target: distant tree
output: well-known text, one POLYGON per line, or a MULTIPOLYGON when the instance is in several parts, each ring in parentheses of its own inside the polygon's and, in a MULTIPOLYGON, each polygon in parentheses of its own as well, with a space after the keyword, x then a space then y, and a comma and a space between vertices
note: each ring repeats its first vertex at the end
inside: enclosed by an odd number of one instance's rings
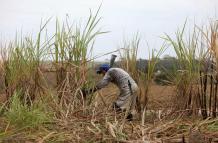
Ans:
POLYGON ((176 58, 167 54, 168 55, 164 55, 163 58, 164 60, 169 59, 176 59, 176 58))

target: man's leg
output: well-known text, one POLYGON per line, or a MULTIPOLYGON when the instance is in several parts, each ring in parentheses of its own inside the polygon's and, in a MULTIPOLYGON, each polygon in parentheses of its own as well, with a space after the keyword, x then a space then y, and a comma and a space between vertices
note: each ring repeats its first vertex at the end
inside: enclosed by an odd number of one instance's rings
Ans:
POLYGON ((137 91, 136 91, 131 94, 122 93, 126 96, 122 96, 122 94, 121 94, 116 102, 114 102, 113 107, 115 110, 121 112, 121 111, 126 112, 126 110, 128 110, 127 113, 128 111, 126 119, 129 121, 132 121, 133 119, 133 117, 136 113, 136 105, 137 91))
MULTIPOLYGON (((121 111, 125 112, 127 110, 123 109, 123 111, 116 103, 115 101, 113 104, 113 110, 114 108, 116 112, 123 112, 121 111)), ((132 121, 133 117, 133 114, 130 112, 129 112, 126 118, 128 121, 132 121)))
POLYGON ((129 105, 130 107, 129 106, 130 109, 128 114, 127 119, 131 121, 133 120, 133 116, 135 116, 137 111, 136 112, 136 108, 137 104, 136 106, 137 102, 136 102, 138 95, 138 91, 137 91, 133 92, 133 94, 131 96, 129 105))

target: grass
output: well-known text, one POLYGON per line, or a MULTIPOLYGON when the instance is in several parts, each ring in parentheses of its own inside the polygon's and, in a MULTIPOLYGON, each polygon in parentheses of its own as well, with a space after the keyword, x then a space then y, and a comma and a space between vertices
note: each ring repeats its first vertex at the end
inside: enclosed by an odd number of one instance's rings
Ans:
POLYGON ((146 109, 149 97, 150 87, 152 83, 156 66, 159 58, 164 51, 165 49, 165 45, 162 46, 159 51, 154 52, 156 51, 153 49, 149 54, 148 61, 148 65, 146 69, 146 71, 142 71, 137 68, 138 49, 140 44, 140 39, 138 33, 133 39, 129 41, 125 41, 122 47, 121 46, 122 51, 120 51, 121 62, 120 66, 128 72, 138 84, 140 89, 139 102, 137 103, 139 112, 143 112, 146 109))
POLYGON ((45 103, 39 103, 41 102, 35 103, 30 107, 27 106, 27 104, 23 104, 19 98, 20 97, 20 93, 19 92, 15 92, 11 99, 10 104, 10 108, 4 113, 7 121, 12 125, 14 125, 19 128, 31 128, 37 127, 42 124, 50 121, 49 118, 50 118, 48 113, 46 112, 46 108, 45 103))
POLYGON ((57 71, 56 78, 57 83, 58 87, 58 92, 59 102, 64 106, 68 106, 67 103, 72 102, 77 98, 76 94, 78 94, 80 89, 81 89, 81 85, 88 86, 94 86, 93 80, 90 75, 88 70, 90 65, 92 65, 91 62, 87 62, 88 58, 91 58, 93 46, 96 37, 102 34, 107 33, 96 27, 101 20, 98 16, 99 8, 98 11, 94 14, 91 12, 87 21, 86 22, 84 27, 70 25, 70 22, 67 20, 61 27, 57 19, 56 25, 56 29, 54 47, 54 54, 52 55, 54 63, 55 70, 57 71))
POLYGON ((16 90, 19 90, 24 93, 22 94, 23 98, 22 100, 31 104, 32 100, 34 100, 37 96, 41 96, 45 92, 46 84, 43 78, 42 73, 40 67, 40 65, 43 61, 43 57, 47 54, 45 50, 45 47, 49 45, 48 44, 46 40, 42 46, 40 46, 41 38, 41 33, 46 25, 47 23, 41 27, 35 42, 31 37, 20 38, 22 39, 16 38, 16 40, 14 41, 9 43, 8 47, 2 48, 1 58, 3 59, 3 66, 6 91, 7 97, 9 101, 10 96, 13 95, 16 90))
POLYGON ((188 40, 185 40, 184 34, 185 32, 185 24, 182 30, 177 32, 175 40, 168 35, 164 39, 169 42, 169 43, 174 50, 177 56, 178 61, 176 66, 178 66, 179 70, 174 71, 173 76, 175 86, 176 84, 177 95, 175 103, 176 110, 187 110, 187 114, 197 115, 200 108, 201 112, 202 118, 207 119, 207 86, 208 86, 207 82, 207 78, 209 71, 205 64, 207 59, 208 54, 207 50, 205 50, 203 46, 204 44, 202 38, 202 31, 195 27, 192 33, 189 34, 188 40))
MULTIPOLYGON (((217 105, 212 99, 216 99, 216 84, 211 82, 212 85, 211 104, 209 103, 210 99, 205 89, 207 80, 206 76, 210 76, 208 72, 201 73, 202 67, 210 52, 200 48, 209 48, 212 52, 216 45, 214 41, 217 31, 216 26, 213 25, 210 32, 206 32, 201 29, 196 28, 187 41, 184 38, 185 27, 176 33, 176 39, 171 38, 169 35, 165 35, 164 41, 175 50, 177 56, 179 71, 174 71, 172 81, 176 91, 176 100, 170 101, 174 103, 172 107, 164 107, 159 100, 151 102, 160 105, 160 109, 147 108, 151 101, 148 100, 152 94, 151 87, 153 84, 155 69, 162 54, 165 52, 166 45, 165 42, 158 52, 153 49, 149 52, 148 63, 148 67, 146 71, 139 71, 136 67, 138 50, 141 38, 137 35, 132 40, 124 42, 120 55, 122 68, 128 71, 133 78, 137 81, 141 89, 140 99, 142 106, 143 112, 138 114, 141 118, 137 117, 133 122, 123 122, 124 113, 117 114, 111 107, 113 101, 112 96, 117 93, 113 86, 98 92, 91 96, 89 101, 84 100, 81 93, 81 89, 85 86, 91 87, 95 85, 95 79, 90 75, 93 68, 92 58, 92 53, 95 39, 106 32, 102 31, 98 26, 101 20, 98 16, 99 10, 95 13, 90 13, 85 25, 71 25, 68 18, 62 25, 57 19, 55 33, 49 38, 45 33, 47 24, 50 20, 41 25, 38 34, 36 38, 28 37, 17 38, 1 50, 1 55, 2 59, 5 91, 1 91, 7 95, 6 103, 0 108, 2 113, 0 116, 0 141, 5 142, 23 142, 27 141, 32 142, 116 142, 141 141, 166 142, 173 139, 181 140, 184 138, 188 141, 189 130, 195 127, 201 129, 203 133, 216 131, 217 122, 216 118, 212 120, 199 120, 199 116, 194 115, 195 110, 205 112, 209 104, 213 110, 213 115, 217 105), (53 87, 48 85, 47 75, 54 75, 50 80, 55 82, 57 86, 53 87), (183 113, 191 110, 191 117, 183 113), (206 47, 202 47, 201 42, 207 42, 206 47), (46 37, 44 41, 42 37, 46 37), (172 116, 175 114, 180 116, 172 116)), ((162 93, 156 97, 161 98, 162 93)), ((208 116, 212 118, 216 116, 208 116)))

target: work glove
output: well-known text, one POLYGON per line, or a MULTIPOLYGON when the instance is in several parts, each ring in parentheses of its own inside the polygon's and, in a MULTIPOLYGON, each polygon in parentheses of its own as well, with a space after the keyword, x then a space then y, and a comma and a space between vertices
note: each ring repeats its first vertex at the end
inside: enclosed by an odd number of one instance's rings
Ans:
POLYGON ((88 95, 93 93, 99 89, 96 87, 93 88, 84 88, 80 91, 82 91, 82 95, 85 100, 88 95))

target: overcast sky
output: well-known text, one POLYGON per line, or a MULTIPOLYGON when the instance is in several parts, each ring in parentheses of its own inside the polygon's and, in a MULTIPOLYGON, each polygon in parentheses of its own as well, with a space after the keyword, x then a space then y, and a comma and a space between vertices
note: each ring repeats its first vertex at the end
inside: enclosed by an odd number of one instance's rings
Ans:
POLYGON ((166 33, 171 35, 178 29, 176 28, 182 27, 187 17, 189 23, 193 24, 194 23, 200 25, 208 23, 209 19, 217 19, 218 11, 218 0, 102 0, 29 0, 0 0, 0 41, 7 41, 14 38, 16 31, 22 31, 23 34, 31 34, 38 31, 41 19, 46 19, 52 16, 54 20, 50 23, 54 22, 56 17, 57 17, 63 20, 68 13, 73 20, 80 21, 85 21, 89 13, 89 9, 96 10, 102 2, 102 6, 99 15, 103 18, 99 25, 101 27, 106 31, 111 31, 110 33, 103 35, 96 39, 95 49, 94 53, 96 54, 105 53, 117 49, 124 38, 131 39, 135 33, 139 32, 142 40, 139 51, 142 58, 147 56, 146 43, 147 41, 151 48, 159 48, 162 42, 162 40, 158 37, 166 33))

